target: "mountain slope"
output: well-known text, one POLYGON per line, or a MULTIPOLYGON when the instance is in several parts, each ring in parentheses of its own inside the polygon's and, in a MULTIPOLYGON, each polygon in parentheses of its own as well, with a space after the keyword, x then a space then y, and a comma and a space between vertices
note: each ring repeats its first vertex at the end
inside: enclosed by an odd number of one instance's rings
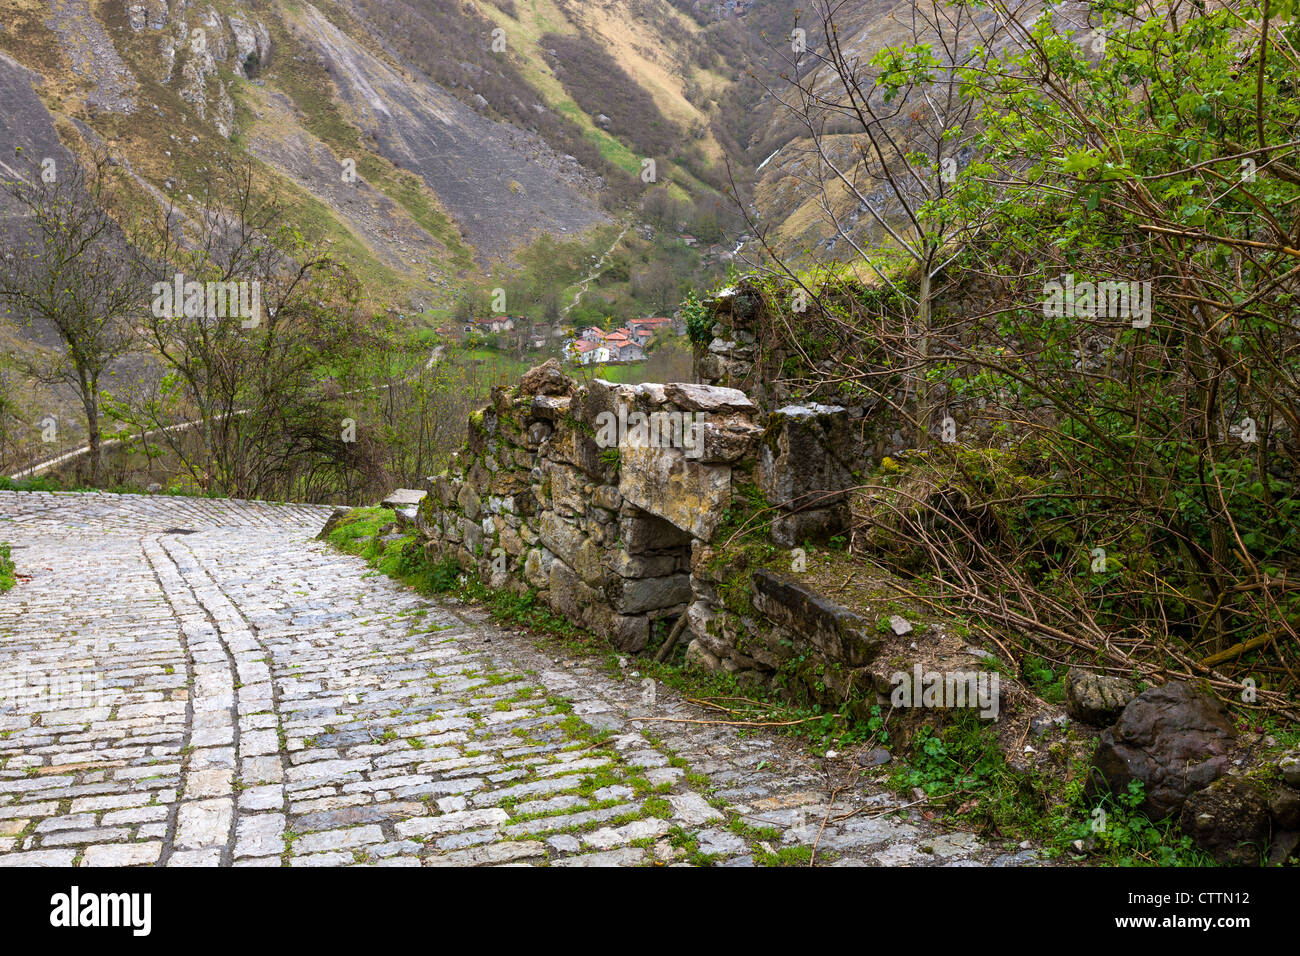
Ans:
MULTIPOLYGON (((0 50, 36 75, 31 85, 61 130, 75 120, 129 164, 145 196, 163 196, 183 208, 199 203, 212 159, 253 156, 286 199, 304 232, 330 240, 372 285, 444 305, 466 282, 474 283, 539 235, 573 239, 612 219, 627 219, 648 187, 664 183, 678 199, 720 201, 729 131, 725 99, 741 74, 708 37, 744 37, 743 23, 676 8, 665 0, 496 0, 124 0, 7 0, 0 50), (644 182, 646 160, 654 160, 655 183, 644 182)), ((15 128, 8 143, 33 137, 15 128)), ((11 123, 47 123, 26 114, 11 123)))

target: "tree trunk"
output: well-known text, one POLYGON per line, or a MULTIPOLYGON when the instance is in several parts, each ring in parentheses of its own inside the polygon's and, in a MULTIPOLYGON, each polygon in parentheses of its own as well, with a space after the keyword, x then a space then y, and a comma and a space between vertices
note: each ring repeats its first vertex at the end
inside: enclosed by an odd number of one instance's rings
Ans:
POLYGON ((917 447, 923 449, 929 447, 932 409, 930 407, 930 393, 927 376, 929 355, 929 341, 931 317, 931 275, 928 263, 923 263, 918 294, 917 322, 919 330, 917 388, 917 420, 918 424, 917 447))
POLYGON ((92 486, 98 487, 101 473, 101 446, 98 421, 99 415, 97 393, 97 381, 83 382, 82 397, 88 430, 88 439, 90 463, 90 482, 92 486))

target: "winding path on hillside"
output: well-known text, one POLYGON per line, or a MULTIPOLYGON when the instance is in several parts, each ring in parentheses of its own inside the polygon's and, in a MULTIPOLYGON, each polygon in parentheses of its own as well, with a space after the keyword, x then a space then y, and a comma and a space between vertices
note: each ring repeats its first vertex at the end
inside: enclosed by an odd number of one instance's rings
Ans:
POLYGON ((172 497, 0 492, 0 541, 11 542, 21 582, 0 598, 0 865, 477 865, 481 864, 618 865, 694 862, 747 865, 783 850, 816 844, 818 863, 905 865, 1013 864, 1031 862, 1033 853, 935 827, 909 811, 886 816, 900 798, 863 786, 851 760, 812 758, 785 738, 739 735, 732 727, 641 718, 717 719, 662 687, 642 682, 630 661, 620 680, 587 662, 544 655, 527 635, 493 626, 473 607, 423 598, 313 538, 329 510, 318 506, 172 497))
MULTIPOLYGON (((12 481, 22 481, 37 477, 89 454, 91 450, 90 445, 83 445, 70 451, 32 463, 9 476, 12 481)), ((147 430, 141 434, 129 433, 128 438, 106 438, 100 442, 101 454, 119 447, 126 441, 146 441, 164 435, 187 431, 200 427, 203 423, 203 419, 194 419, 147 430)), ((412 381, 424 371, 428 371, 441 361, 445 347, 441 343, 431 349, 429 357, 423 365, 396 382, 358 388, 343 392, 341 398, 369 391, 380 391, 407 384, 412 381)), ((229 415, 224 413, 213 416, 212 422, 224 421, 229 415)), ((247 415, 251 409, 241 408, 229 414, 236 415, 247 415)))

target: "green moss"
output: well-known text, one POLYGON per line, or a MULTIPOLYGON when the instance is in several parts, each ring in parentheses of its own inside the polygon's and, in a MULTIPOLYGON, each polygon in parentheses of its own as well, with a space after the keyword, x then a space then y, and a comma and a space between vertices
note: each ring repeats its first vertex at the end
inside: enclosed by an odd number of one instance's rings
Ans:
POLYGON ((16 569, 11 557, 11 551, 9 543, 0 543, 0 593, 7 591, 14 587, 16 583, 16 569))

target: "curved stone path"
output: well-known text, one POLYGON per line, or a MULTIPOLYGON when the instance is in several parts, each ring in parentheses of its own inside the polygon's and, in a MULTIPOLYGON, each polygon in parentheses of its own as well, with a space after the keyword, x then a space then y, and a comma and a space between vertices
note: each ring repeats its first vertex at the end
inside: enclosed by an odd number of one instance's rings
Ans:
POLYGON ((429 601, 313 539, 329 508, 173 497, 0 492, 0 540, 11 543, 21 582, 0 598, 0 865, 475 865, 479 864, 622 865, 699 862, 746 866, 815 842, 818 864, 957 865, 1030 863, 1032 851, 984 845, 973 836, 889 811, 899 798, 863 787, 851 761, 813 758, 784 738, 744 735, 727 726, 637 720, 668 715, 708 721, 709 714, 626 671, 622 681, 580 661, 547 657, 526 635, 494 626, 475 607, 429 601))

